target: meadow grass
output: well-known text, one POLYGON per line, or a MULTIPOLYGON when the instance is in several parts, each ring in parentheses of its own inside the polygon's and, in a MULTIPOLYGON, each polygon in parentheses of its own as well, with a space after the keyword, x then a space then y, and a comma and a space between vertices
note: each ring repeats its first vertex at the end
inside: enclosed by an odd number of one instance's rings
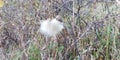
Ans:
POLYGON ((120 8, 115 1, 105 2, 91 2, 85 1, 87 0, 78 3, 77 0, 72 1, 72 4, 70 0, 66 1, 62 0, 49 0, 51 1, 43 0, 18 0, 20 1, 14 0, 4 0, 5 3, 4 7, 0 8, 0 59, 5 60, 119 60, 120 58, 120 20, 119 22, 120 16, 119 17, 120 12, 120 8), (48 41, 47 40, 46 36, 42 35, 39 31, 40 25, 40 21, 49 18, 54 18, 57 14, 61 15, 63 17, 63 21, 65 26, 65 29, 59 34, 55 40, 53 37, 50 37, 48 41))

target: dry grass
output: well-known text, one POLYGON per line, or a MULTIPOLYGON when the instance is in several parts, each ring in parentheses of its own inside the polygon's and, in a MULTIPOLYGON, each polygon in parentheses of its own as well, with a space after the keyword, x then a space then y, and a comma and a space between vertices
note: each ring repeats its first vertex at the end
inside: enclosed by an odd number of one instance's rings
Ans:
POLYGON ((116 3, 115 1, 92 1, 94 0, 89 1, 83 0, 85 1, 79 0, 31 0, 4 0, 5 4, 4 7, 0 8, 0 59, 3 60, 119 60, 120 58, 120 12, 120 8, 116 3), (57 36, 57 39, 53 39, 52 37, 46 37, 40 34, 39 30, 40 26, 40 20, 43 20, 49 18, 53 18, 57 15, 61 15, 63 17, 63 21, 65 25, 66 29, 63 30, 60 35, 57 36))

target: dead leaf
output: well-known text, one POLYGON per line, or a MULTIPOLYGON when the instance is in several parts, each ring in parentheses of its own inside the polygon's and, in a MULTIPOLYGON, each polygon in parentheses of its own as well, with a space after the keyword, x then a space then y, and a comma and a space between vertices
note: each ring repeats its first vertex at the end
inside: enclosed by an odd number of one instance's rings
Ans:
POLYGON ((0 8, 4 6, 4 1, 2 0, 0 0, 0 8))

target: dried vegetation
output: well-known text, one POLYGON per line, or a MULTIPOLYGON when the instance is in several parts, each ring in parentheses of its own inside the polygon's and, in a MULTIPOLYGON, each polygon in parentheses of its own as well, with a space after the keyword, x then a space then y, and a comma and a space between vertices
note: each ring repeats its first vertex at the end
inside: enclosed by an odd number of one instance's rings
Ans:
POLYGON ((5 4, 4 5, 0 10, 0 59, 3 60, 119 60, 120 58, 120 8, 118 4, 114 1, 107 0, 103 1, 104 0, 71 0, 4 0, 5 4), (47 41, 48 39, 39 32, 40 25, 40 21, 49 18, 53 18, 57 15, 61 15, 63 17, 63 21, 65 25, 66 29, 63 30, 59 36, 58 34, 56 39, 50 38, 49 37, 49 41, 47 41))

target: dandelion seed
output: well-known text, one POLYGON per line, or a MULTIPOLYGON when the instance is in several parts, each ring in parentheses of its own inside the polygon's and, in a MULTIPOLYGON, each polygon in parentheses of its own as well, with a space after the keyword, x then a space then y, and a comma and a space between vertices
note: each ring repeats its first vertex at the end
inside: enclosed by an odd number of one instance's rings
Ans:
POLYGON ((61 20, 59 16, 55 17, 57 18, 52 19, 48 19, 41 22, 40 31, 41 33, 47 36, 55 36, 64 29, 63 23, 59 21, 61 21, 61 20))

